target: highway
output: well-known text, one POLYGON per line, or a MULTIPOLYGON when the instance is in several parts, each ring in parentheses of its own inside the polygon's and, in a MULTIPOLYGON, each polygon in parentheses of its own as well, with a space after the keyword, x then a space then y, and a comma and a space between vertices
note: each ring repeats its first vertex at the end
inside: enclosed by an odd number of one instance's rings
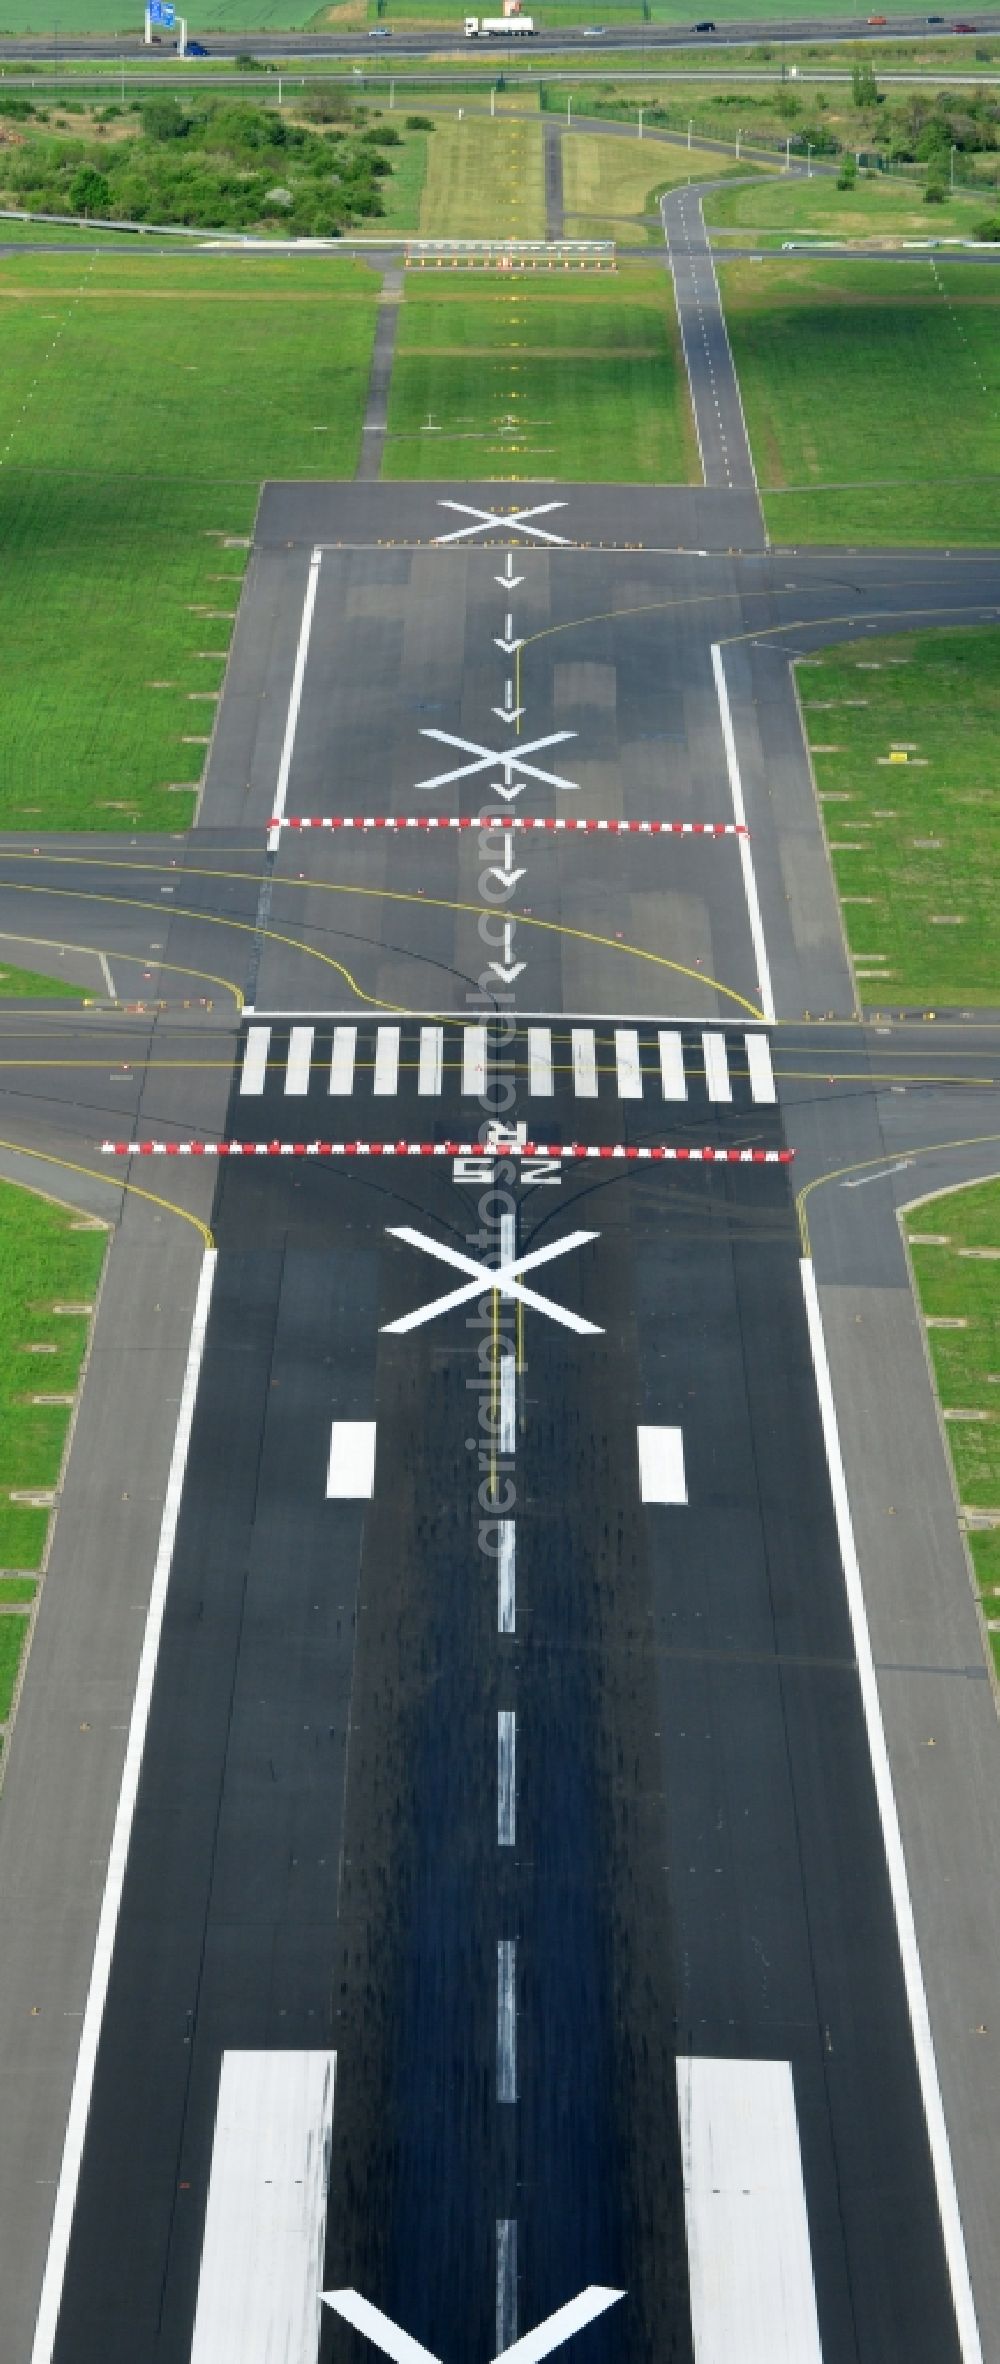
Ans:
POLYGON ((269 485, 265 490, 197 827, 186 838, 0 842, 0 936, 99 946, 111 983, 90 1009, 11 1012, 0 1031, 3 1172, 61 1162, 66 1189, 122 1215, 88 1389, 118 1493, 115 1418, 144 1462, 143 1533, 166 1498, 169 1540, 140 1551, 112 1497, 77 1528, 77 1611, 132 1604, 121 1675, 87 1695, 87 1746, 47 1587, 0 1824, 0 1885, 17 1859, 21 1913, 0 2004, 0 2063, 28 2025, 36 2068, 0 2090, 0 2255, 13 2364, 330 2364, 572 2351, 591 2364, 765 2353, 781 2364, 978 2364, 1000 2335, 992 2196, 1000 2079, 971 2032, 991 2018, 1000 1912, 979 1845, 998 1737, 893 1209, 920 1189, 997 1168, 1000 1014, 857 1012, 788 665, 828 641, 1000 611, 1000 553, 769 551, 709 263, 681 192, 666 222, 707 480, 702 490, 552 485, 269 485), (137 1590, 154 1602, 128 1754, 122 1711, 137 1590), (143 1356, 157 1274, 169 1270, 175 1315, 164 1360, 143 1356), (16 1854, 31 1802, 33 1861, 16 1854))
MULTIPOLYGON (((371 58, 436 56, 456 51, 470 61, 513 56, 523 64, 540 57, 578 55, 582 64, 593 66, 597 44, 579 28, 545 28, 543 11, 538 13, 539 37, 464 40, 461 16, 456 14, 451 30, 385 27, 386 38, 371 38, 368 32, 255 31, 243 37, 208 33, 204 44, 214 60, 231 60, 247 50, 260 59, 371 58)), ((925 15, 892 15, 883 25, 873 26, 865 16, 721 23, 716 34, 700 33, 694 20, 689 27, 636 23, 603 25, 609 49, 657 57, 672 50, 753 48, 764 42, 788 48, 803 43, 855 43, 919 37, 922 42, 940 42, 945 55, 957 20, 988 36, 1000 30, 1000 13, 993 10, 934 26, 925 15)), ((0 42, 0 60, 101 61, 138 57, 151 63, 164 61, 171 46, 165 39, 154 49, 132 34, 65 36, 56 24, 48 34, 4 35, 0 42)), ((603 24, 598 11, 593 22, 603 24)))

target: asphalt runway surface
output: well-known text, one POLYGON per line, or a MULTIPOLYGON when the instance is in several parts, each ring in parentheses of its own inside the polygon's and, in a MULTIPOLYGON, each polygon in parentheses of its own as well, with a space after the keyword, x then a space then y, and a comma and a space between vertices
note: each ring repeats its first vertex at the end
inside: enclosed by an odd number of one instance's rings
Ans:
MULTIPOLYGON (((1000 1019, 949 1014, 939 1034, 888 1011, 858 1023, 788 670, 790 655, 913 620, 992 618, 1000 607, 997 554, 767 551, 752 489, 369 485, 266 488, 197 830, 184 840, 0 843, 0 930, 101 945, 117 989, 105 1008, 11 1015, 0 1034, 5 1136, 126 1179, 167 1207, 200 1188, 219 1257, 55 2338, 55 2364, 189 2364, 217 2230, 208 2190, 221 2154, 223 2060, 336 2052, 321 2288, 355 2292, 443 2363, 498 2354, 592 2285, 622 2295, 571 2340, 582 2364, 692 2364, 705 2305, 678 2063, 787 2064, 815 2336, 780 2364, 968 2364, 961 2343, 879 1807, 802 1283, 795 1193, 811 1183, 825 1276, 884 1301, 907 1289, 897 1234, 836 1177, 891 1167, 929 1161, 999 1133, 1000 1019), (373 1429, 373 1477, 337 1490, 338 1434, 373 1429), (570 1146, 686 1152, 671 1164, 576 1159, 570 1146), (224 1140, 245 1150, 212 1166, 166 1149, 224 1140), (455 1150, 507 1127, 486 1170, 455 1150), (350 1155, 246 1155, 324 1141, 350 1155)), ((319 2302, 301 2357, 361 2364, 372 2342, 319 2302)), ((220 2253, 234 2288, 248 2265, 237 2226, 220 2253)))

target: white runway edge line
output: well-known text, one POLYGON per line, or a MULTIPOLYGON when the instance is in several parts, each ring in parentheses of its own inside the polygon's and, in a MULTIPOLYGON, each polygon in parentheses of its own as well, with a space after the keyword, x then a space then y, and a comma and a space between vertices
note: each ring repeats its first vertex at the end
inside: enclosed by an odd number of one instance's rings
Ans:
POLYGON ((810 2241, 791 2066, 785 2061, 681 2057, 676 2065, 693 2340, 696 2364, 822 2364, 810 2241))
POLYGON ((30 2364, 51 2364, 95 2073, 97 2053, 106 2000, 162 1627, 218 1254, 210 1248, 205 1252, 197 1291, 158 1546, 103 1897, 73 2087, 30 2364))
POLYGON ((372 1499, 374 1491, 376 1440, 376 1423, 372 1421, 349 1421, 335 1420, 332 1424, 326 1490, 327 1499, 349 1500, 372 1499))
MULTIPOLYGON (((758 983, 764 1017, 769 1022, 774 1022, 776 1014, 749 835, 741 835, 738 841, 751 935, 758 969, 758 983)), ((746 825, 746 812, 729 699, 720 644, 712 644, 711 655, 735 817, 738 823, 746 825)))
POLYGON ((322 560, 322 549, 314 548, 311 555, 280 759, 271 822, 267 835, 268 852, 276 852, 280 839, 280 826, 285 807, 297 725, 322 560))
POLYGON ((190 2364, 309 2364, 314 2364, 318 2345, 336 2066, 334 2051, 260 2050, 223 2052, 190 2364))
POLYGON ((912 1907, 852 1520, 814 1268, 811 1259, 801 1260, 802 1284, 861 1692, 896 1923, 920 2086, 935 2177, 942 2229, 963 2364, 983 2364, 983 2356, 912 1907))

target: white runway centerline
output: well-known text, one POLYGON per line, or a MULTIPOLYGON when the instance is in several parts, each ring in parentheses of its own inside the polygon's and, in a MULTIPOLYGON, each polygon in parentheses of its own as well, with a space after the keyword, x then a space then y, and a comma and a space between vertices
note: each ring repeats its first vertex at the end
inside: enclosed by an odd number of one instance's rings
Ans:
POLYGON ((516 2032, 516 1940, 498 1940, 497 1993, 497 2101, 503 2105, 517 2102, 516 2032))
POLYGON ((498 1520, 498 1632, 514 1633, 516 1621, 516 1583, 515 1522, 511 1517, 498 1520))
POLYGON ((677 2059, 678 2100, 689 2262, 692 2326, 696 2364, 822 2364, 809 2234, 791 2067, 786 2061, 682 2058, 677 2059))
POLYGON ((514 1845, 516 1830, 516 1717, 514 1711, 504 1710, 498 1712, 498 1736, 497 1740, 498 1784, 497 1840, 499 1845, 514 1845))

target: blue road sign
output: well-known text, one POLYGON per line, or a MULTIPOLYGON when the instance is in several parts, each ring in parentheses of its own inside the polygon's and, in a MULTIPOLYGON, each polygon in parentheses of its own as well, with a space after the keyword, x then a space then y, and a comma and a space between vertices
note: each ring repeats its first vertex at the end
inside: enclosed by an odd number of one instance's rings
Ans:
POLYGON ((175 11, 171 0, 149 0, 149 17, 151 23, 160 24, 169 29, 173 27, 175 20, 175 11))

